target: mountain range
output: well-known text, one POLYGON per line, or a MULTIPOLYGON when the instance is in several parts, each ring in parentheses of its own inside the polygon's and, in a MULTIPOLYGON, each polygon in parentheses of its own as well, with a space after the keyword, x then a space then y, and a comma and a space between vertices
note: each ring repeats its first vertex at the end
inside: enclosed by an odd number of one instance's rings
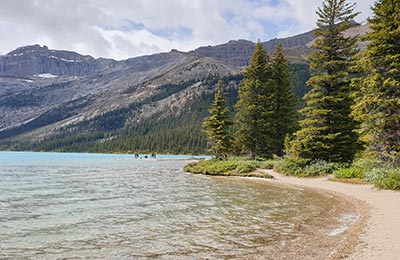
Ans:
MULTIPOLYGON (((201 47, 190 52, 171 51, 119 61, 82 55, 71 51, 52 50, 45 46, 35 45, 18 48, 0 57, 0 150, 40 150, 102 152, 148 151, 182 153, 200 153, 205 151, 206 141, 201 129, 201 121, 207 114, 207 109, 212 99, 217 81, 222 80, 231 108, 237 99, 237 88, 242 76, 242 72, 255 48, 255 43, 244 40, 235 40, 221 45, 201 47)), ((311 31, 296 36, 263 42, 265 49, 271 53, 280 42, 291 65, 293 77, 293 88, 299 100, 299 107, 302 103, 301 98, 308 90, 305 83, 309 76, 307 56, 311 51, 310 46, 315 39, 315 34, 311 31)), ((368 26, 358 26, 347 33, 354 35, 363 35, 368 30, 368 26)))

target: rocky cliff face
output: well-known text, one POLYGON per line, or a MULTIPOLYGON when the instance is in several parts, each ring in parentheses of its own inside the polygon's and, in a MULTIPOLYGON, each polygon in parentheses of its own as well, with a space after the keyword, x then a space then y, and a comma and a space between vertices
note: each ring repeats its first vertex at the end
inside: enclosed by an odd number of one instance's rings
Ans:
POLYGON ((115 64, 115 61, 107 59, 94 59, 93 57, 86 55, 81 55, 77 53, 69 51, 62 51, 50 50, 45 46, 33 45, 31 46, 21 47, 3 56, 0 56, 0 75, 16 76, 25 77, 46 74, 43 76, 51 77, 51 75, 58 76, 82 76, 92 74, 98 71, 103 70, 115 64))
MULTIPOLYGON (((245 40, 239 40, 235 41, 229 41, 228 43, 216 46, 201 47, 189 53, 192 54, 202 56, 211 57, 236 67, 244 67, 248 65, 249 59, 255 48, 255 43, 245 40)), ((274 39, 263 43, 265 49, 269 52, 273 52, 279 43, 281 43, 285 51, 285 53, 291 63, 306 63, 306 57, 311 51, 307 45, 307 44, 315 39, 314 31, 312 31, 291 37, 279 39, 274 39)))
MULTIPOLYGON (((215 46, 211 46, 201 47, 188 53, 195 55, 209 57, 222 61, 232 66, 242 68, 248 65, 249 59, 255 48, 255 43, 245 40, 237 40, 235 41, 229 41, 228 43, 215 46)), ((273 53, 279 42, 283 47, 285 56, 286 56, 291 64, 307 64, 307 56, 311 53, 312 49, 310 47, 315 39, 314 31, 310 31, 295 36, 277 39, 273 39, 263 43, 264 48, 270 53, 273 53)), ((350 36, 357 36, 355 35, 364 36, 369 30, 368 25, 362 25, 349 29, 346 35, 350 36)), ((365 48, 365 43, 360 43, 360 49, 365 48)))

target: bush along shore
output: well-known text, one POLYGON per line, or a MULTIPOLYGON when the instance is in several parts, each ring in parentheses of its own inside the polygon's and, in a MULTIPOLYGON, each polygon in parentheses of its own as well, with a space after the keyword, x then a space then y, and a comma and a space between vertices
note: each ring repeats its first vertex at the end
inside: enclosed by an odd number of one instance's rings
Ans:
POLYGON ((273 169, 273 165, 274 161, 270 160, 260 161, 256 161, 241 157, 233 157, 229 158, 216 158, 209 160, 203 160, 196 162, 190 163, 184 167, 185 171, 197 174, 211 175, 218 176, 230 176, 251 177, 268 178, 272 178, 272 176, 264 172, 258 171, 258 169, 273 169))
POLYGON ((230 157, 226 158, 217 158, 190 163, 184 167, 184 171, 199 174, 221 176, 235 176, 248 177, 273 178, 268 174, 258 169, 271 169, 282 174, 292 176, 310 178, 331 175, 330 180, 358 184, 373 184, 380 189, 385 189, 400 190, 400 168, 371 159, 356 159, 352 164, 334 163, 320 160, 314 161, 309 161, 301 159, 284 158, 271 160, 253 160, 243 157, 230 157))
POLYGON ((315 177, 332 174, 331 180, 360 184, 370 183, 375 185, 378 188, 385 189, 400 190, 400 169, 395 165, 388 163, 384 163, 378 160, 368 159, 355 159, 352 164, 334 163, 318 160, 320 161, 292 160, 294 159, 285 158, 277 161, 274 165, 274 170, 287 175, 292 175, 300 177, 315 177))

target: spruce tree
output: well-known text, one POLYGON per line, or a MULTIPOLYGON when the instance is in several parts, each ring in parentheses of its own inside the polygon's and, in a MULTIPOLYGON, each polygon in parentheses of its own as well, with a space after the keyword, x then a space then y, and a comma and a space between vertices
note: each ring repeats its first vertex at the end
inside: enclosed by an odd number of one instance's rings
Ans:
POLYGON ((297 123, 296 98, 291 86, 291 75, 289 71, 290 70, 288 61, 284 56, 281 43, 277 47, 272 57, 271 68, 272 75, 270 84, 274 85, 275 97, 275 108, 274 118, 276 131, 275 142, 275 149, 274 153, 279 156, 283 155, 285 137, 294 132, 297 123))
POLYGON ((245 69, 244 78, 239 87, 239 99, 235 107, 236 111, 236 140, 243 151, 248 152, 252 160, 257 156, 266 157, 271 157, 273 153, 273 139, 276 134, 274 133, 275 129, 272 123, 272 119, 274 112, 274 92, 268 83, 271 75, 269 58, 261 43, 258 42, 250 60, 250 65, 245 69))
POLYGON ((363 76, 354 81, 356 89, 355 99, 356 103, 353 108, 353 113, 356 119, 361 122, 360 130, 362 138, 367 144, 367 150, 384 162, 393 162, 400 163, 400 1, 396 0, 378 0, 373 7, 373 16, 368 21, 372 30, 367 34, 366 39, 368 42, 365 51, 360 54, 360 58, 358 64, 363 76))
POLYGON ((354 12, 355 4, 350 4, 345 0, 325 0, 321 8, 317 10, 318 19, 315 33, 317 37, 311 48, 315 49, 309 57, 310 68, 313 75, 307 83, 313 88, 305 95, 306 107, 300 111, 306 118, 300 121, 300 130, 294 134, 294 140, 289 143, 288 151, 290 156, 313 160, 319 159, 336 162, 351 162, 358 148, 357 135, 354 131, 356 125, 350 116, 352 101, 350 97, 350 68, 353 64, 353 56, 357 51, 357 39, 345 36, 344 32, 352 26, 351 20, 358 14, 354 12))
POLYGON ((219 81, 213 103, 211 105, 209 110, 210 116, 204 119, 203 128, 207 136, 207 138, 211 147, 210 149, 212 153, 218 157, 226 157, 230 151, 232 146, 232 135, 230 131, 230 128, 232 124, 229 113, 230 113, 228 108, 226 104, 226 100, 222 92, 222 83, 223 82, 219 81))

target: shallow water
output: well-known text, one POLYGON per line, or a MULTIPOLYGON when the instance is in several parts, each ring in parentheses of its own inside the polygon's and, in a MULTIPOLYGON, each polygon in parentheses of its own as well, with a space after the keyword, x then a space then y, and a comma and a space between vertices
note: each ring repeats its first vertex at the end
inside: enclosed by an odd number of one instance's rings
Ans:
POLYGON ((269 259, 279 259, 286 246, 315 233, 328 237, 337 235, 334 231, 344 227, 340 217, 346 212, 342 212, 339 199, 307 190, 270 185, 264 181, 235 178, 210 177, 183 173, 182 168, 187 162, 181 161, 134 160, 131 156, 114 155, 32 153, 16 153, 0 152, 0 259, 32 258, 37 259, 89 258, 93 259, 202 259, 255 258, 269 255, 269 259))

